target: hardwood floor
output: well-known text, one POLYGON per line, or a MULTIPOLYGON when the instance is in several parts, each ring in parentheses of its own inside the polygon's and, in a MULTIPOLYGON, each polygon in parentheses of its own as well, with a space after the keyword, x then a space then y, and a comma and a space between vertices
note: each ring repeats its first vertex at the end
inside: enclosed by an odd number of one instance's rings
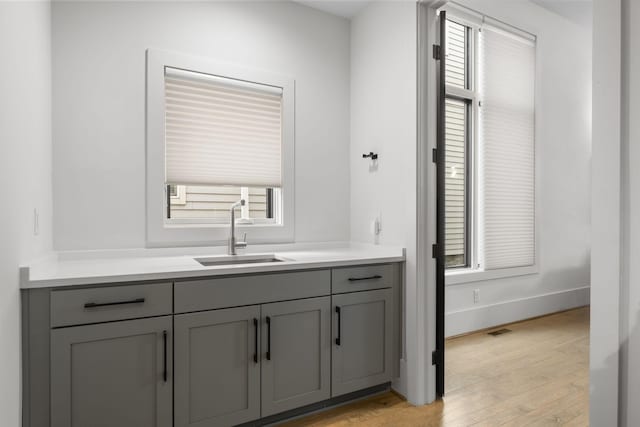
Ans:
POLYGON ((551 425, 588 426, 588 398, 589 308, 573 310, 505 326, 510 332, 496 336, 490 335, 485 331, 447 340, 446 346, 446 395, 443 400, 421 407, 414 407, 397 395, 391 392, 286 423, 286 427, 309 426, 457 426, 547 426, 551 425))

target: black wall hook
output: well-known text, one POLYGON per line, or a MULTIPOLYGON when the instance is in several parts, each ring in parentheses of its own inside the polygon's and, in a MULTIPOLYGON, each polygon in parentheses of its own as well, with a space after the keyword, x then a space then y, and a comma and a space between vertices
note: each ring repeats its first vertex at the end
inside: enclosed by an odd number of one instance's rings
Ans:
POLYGON ((378 159, 378 154, 376 153, 370 152, 367 154, 363 154, 362 157, 365 158, 372 158, 370 159, 374 160, 378 159))

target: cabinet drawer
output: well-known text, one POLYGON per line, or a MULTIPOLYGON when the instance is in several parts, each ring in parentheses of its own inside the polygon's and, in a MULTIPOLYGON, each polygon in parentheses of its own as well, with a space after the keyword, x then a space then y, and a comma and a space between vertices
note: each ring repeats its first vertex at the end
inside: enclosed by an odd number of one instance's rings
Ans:
POLYGON ((232 307, 322 296, 330 294, 330 270, 316 270, 310 271, 242 276, 175 282, 174 299, 176 313, 180 313, 232 307))
POLYGON ((342 293, 392 287, 394 282, 394 266, 391 264, 378 264, 378 265, 338 268, 332 270, 332 293, 342 293))
POLYGON ((132 285, 52 291, 50 303, 51 311, 51 326, 55 327, 93 323, 172 314, 172 283, 158 283, 156 284, 132 285))

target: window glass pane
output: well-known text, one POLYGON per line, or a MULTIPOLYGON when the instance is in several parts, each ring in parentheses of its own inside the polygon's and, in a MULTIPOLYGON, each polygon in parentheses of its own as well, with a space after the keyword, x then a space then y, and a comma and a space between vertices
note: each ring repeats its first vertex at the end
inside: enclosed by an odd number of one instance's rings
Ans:
POLYGON ((468 88, 468 71, 468 63, 467 59, 468 53, 468 45, 467 41, 468 27, 449 20, 447 20, 446 66, 446 84, 464 89, 468 88))
POLYGON ((467 255, 468 193, 467 155, 468 127, 468 104, 464 101, 453 99, 447 99, 445 106, 445 145, 446 167, 445 190, 445 245, 446 267, 463 267, 468 265, 467 255))
MULTIPOLYGON (((218 219, 222 222, 229 221, 229 210, 232 204, 241 199, 242 187, 232 186, 196 186, 170 185, 170 219, 218 219)), ((267 188, 249 187, 247 204, 249 209, 243 213, 240 207, 237 211, 236 218, 264 219, 273 218, 273 213, 269 216, 267 196, 274 193, 267 188)))

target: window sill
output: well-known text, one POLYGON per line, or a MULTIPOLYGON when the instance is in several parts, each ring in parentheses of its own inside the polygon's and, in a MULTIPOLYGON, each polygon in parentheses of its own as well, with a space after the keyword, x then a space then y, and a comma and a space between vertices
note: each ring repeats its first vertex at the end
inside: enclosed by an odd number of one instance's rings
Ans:
POLYGON ((466 269, 455 271, 445 272, 445 286, 464 284, 468 283, 493 280, 505 278, 537 274, 539 270, 537 265, 532 266, 508 268, 493 270, 466 269))

